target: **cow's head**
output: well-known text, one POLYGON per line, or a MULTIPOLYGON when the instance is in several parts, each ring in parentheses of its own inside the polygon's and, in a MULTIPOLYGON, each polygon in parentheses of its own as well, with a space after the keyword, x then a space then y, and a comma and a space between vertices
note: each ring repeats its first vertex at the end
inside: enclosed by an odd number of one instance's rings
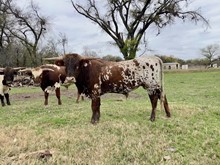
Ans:
POLYGON ((59 57, 46 58, 45 60, 54 61, 55 61, 54 63, 59 66, 65 66, 66 68, 67 77, 66 79, 67 81, 71 81, 74 82, 76 77, 78 76, 80 67, 82 66, 80 65, 83 65, 85 59, 81 56, 77 54, 73 54, 75 53, 71 54, 66 54, 65 56, 59 57))
POLYGON ((3 84, 6 85, 10 86, 12 83, 14 79, 14 75, 17 75, 18 71, 24 67, 13 68, 9 67, 4 67, 6 68, 0 68, 0 74, 3 75, 4 75, 4 77, 3 84))

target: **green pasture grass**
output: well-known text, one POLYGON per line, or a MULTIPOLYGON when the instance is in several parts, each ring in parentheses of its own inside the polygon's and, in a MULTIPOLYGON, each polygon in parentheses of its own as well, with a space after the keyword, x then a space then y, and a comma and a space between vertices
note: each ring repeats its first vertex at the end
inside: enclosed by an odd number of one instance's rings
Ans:
POLYGON ((63 92, 67 89, 62 88, 62 105, 57 105, 57 100, 53 93, 49 98, 49 106, 43 106, 44 101, 43 94, 40 88, 36 87, 13 88, 10 95, 28 94, 30 98, 11 100, 12 106, 0 107, 0 164, 95 164, 112 165, 119 164, 123 165, 132 164, 147 164, 189 165, 215 165, 220 164, 220 70, 213 70, 208 72, 169 72, 165 73, 165 89, 170 107, 172 116, 171 118, 167 119, 165 113, 158 105, 155 123, 150 121, 151 105, 146 91, 140 88, 130 93, 127 100, 123 95, 115 94, 107 94, 101 97, 101 118, 99 123, 95 125, 90 124, 91 114, 91 101, 86 99, 78 104, 75 103, 76 95, 76 88, 72 85, 68 93, 63 92), (40 150, 49 150, 53 156, 46 159, 41 159, 33 153, 42 151, 40 150), (39 97, 32 97, 32 95, 39 93, 39 97))

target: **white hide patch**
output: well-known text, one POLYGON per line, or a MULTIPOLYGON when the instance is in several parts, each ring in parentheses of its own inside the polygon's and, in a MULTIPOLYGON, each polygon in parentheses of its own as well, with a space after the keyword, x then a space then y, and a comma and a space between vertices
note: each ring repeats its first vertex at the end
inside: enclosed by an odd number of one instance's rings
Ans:
POLYGON ((46 93, 50 93, 54 91, 54 87, 49 86, 44 90, 46 93))
POLYGON ((60 83, 56 82, 54 85, 55 89, 58 88, 60 88, 61 84, 60 86, 60 83))
POLYGON ((104 79, 102 80, 109 80, 109 75, 105 74, 107 75, 103 75, 103 77, 104 79))
POLYGON ((64 84, 65 83, 75 83, 76 81, 75 77, 66 77, 64 84))
POLYGON ((58 87, 59 89, 61 85, 59 84, 61 83, 56 82, 53 87, 49 86, 44 90, 46 93, 50 93, 54 92, 58 87))
POLYGON ((4 75, 0 75, 0 94, 3 95, 9 92, 10 88, 10 87, 3 85, 2 82, 4 78, 4 75))
POLYGON ((96 83, 94 86, 95 89, 98 89, 99 87, 98 83, 97 85, 96 83))
POLYGON ((84 67, 87 67, 88 65, 88 63, 84 63, 84 67))
POLYGON ((43 71, 43 69, 39 69, 41 68, 37 69, 32 69, 32 74, 34 78, 35 79, 41 75, 43 71))

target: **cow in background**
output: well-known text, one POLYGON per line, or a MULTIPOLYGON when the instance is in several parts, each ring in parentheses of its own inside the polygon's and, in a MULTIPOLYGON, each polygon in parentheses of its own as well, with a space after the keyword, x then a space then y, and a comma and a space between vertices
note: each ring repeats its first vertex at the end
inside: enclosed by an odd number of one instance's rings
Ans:
POLYGON ((14 75, 18 75, 17 74, 20 69, 23 69, 23 67, 14 68, 8 67, 4 67, 6 68, 0 68, 0 98, 2 106, 5 106, 4 97, 5 97, 7 105, 8 105, 12 104, 10 102, 9 95, 9 91, 14 79, 14 75))
POLYGON ((51 64, 47 64, 34 68, 28 68, 20 71, 21 73, 25 73, 29 75, 33 78, 35 83, 39 83, 41 88, 44 92, 45 102, 44 100, 44 105, 48 105, 48 101, 49 93, 52 93, 50 92, 55 91, 57 99, 58 99, 58 105, 60 105, 62 104, 61 99, 60 87, 64 82, 66 78, 65 66, 59 66, 51 64))
POLYGON ((79 91, 79 93, 83 93, 90 98, 91 98, 92 102, 91 106, 92 110, 92 114, 91 123, 95 123, 99 121, 100 117, 100 109, 101 101, 100 96, 106 93, 118 93, 126 95, 133 90, 141 86, 147 91, 152 105, 152 110, 150 120, 153 121, 155 120, 156 109, 158 100, 159 98, 161 101, 161 106, 163 103, 167 117, 171 116, 166 96, 163 89, 163 64, 161 60, 157 57, 142 57, 131 60, 118 62, 104 62, 100 59, 91 59, 85 58, 77 54, 68 54, 62 57, 50 58, 47 60, 57 60, 57 63, 64 64, 66 68, 67 78, 65 79, 74 81, 79 91))
MULTIPOLYGON (((76 103, 79 103, 80 97, 81 95, 81 100, 84 101, 84 96, 82 96, 80 92, 78 91, 80 90, 77 90, 77 94, 76 103)), ((74 83, 70 80, 69 82, 66 82, 61 85, 63 86, 67 89, 70 88, 68 87, 74 83)), ((56 60, 54 63, 55 65, 60 66, 64 66, 64 62, 60 60, 56 60)), ((46 61, 49 59, 50 62, 50 58, 44 58, 45 62, 46 61)), ((46 65, 51 65, 49 64, 48 64, 46 65)))

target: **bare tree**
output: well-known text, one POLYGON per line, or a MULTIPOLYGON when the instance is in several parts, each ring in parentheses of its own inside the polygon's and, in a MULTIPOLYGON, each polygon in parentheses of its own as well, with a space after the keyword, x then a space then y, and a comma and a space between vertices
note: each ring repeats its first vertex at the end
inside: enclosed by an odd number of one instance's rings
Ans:
POLYGON ((145 36, 145 32, 150 26, 155 25, 158 31, 158 35, 160 33, 160 29, 170 24, 174 23, 176 19, 193 21, 196 23, 199 21, 201 21, 208 25, 208 21, 199 13, 199 9, 194 11, 188 9, 189 3, 190 5, 190 0, 159 0, 155 1, 151 0, 102 0, 88 0, 83 4, 79 2, 75 2, 71 0, 73 6, 76 11, 90 20, 101 27, 114 41, 120 50, 123 55, 125 59, 131 59, 135 57, 141 43, 146 44, 145 36))
POLYGON ((0 49, 2 49, 6 47, 7 47, 7 46, 11 41, 12 36, 11 35, 8 31, 7 26, 9 21, 8 8, 9 7, 5 6, 4 2, 5 2, 4 0, 0 0, 0 49))
MULTIPOLYGON (((17 53, 16 48, 16 40, 14 36, 9 32, 8 27, 11 17, 8 13, 9 11, 8 7, 5 4, 7 0, 0 0, 0 58, 1 66, 4 66, 2 67, 9 65, 13 66, 13 62, 15 61, 14 53, 15 55, 17 53)), ((17 61, 16 64, 19 64, 17 61)))
POLYGON ((213 62, 217 60, 220 56, 220 46, 217 44, 213 44, 206 46, 207 47, 201 49, 200 52, 201 50, 201 55, 204 57, 208 60, 208 65, 211 66, 212 66, 213 62))
POLYGON ((22 10, 15 5, 12 1, 13 0, 5 0, 5 4, 3 4, 7 7, 8 11, 7 11, 10 16, 10 22, 8 22, 7 27, 7 28, 11 35, 12 35, 21 41, 21 42, 26 48, 29 53, 31 61, 32 61, 32 65, 35 66, 37 65, 39 60, 37 56, 37 50, 39 42, 41 38, 44 34, 46 32, 46 28, 48 24, 47 22, 47 18, 44 17, 40 15, 38 6, 31 1, 29 6, 24 10, 22 10))
POLYGON ((59 43, 61 43, 62 44, 63 54, 66 54, 66 47, 68 43, 68 40, 65 34, 63 33, 59 33, 59 38, 60 36, 59 43))
POLYGON ((82 55, 89 57, 95 57, 93 58, 98 57, 97 53, 94 51, 85 46, 84 45, 82 55))

